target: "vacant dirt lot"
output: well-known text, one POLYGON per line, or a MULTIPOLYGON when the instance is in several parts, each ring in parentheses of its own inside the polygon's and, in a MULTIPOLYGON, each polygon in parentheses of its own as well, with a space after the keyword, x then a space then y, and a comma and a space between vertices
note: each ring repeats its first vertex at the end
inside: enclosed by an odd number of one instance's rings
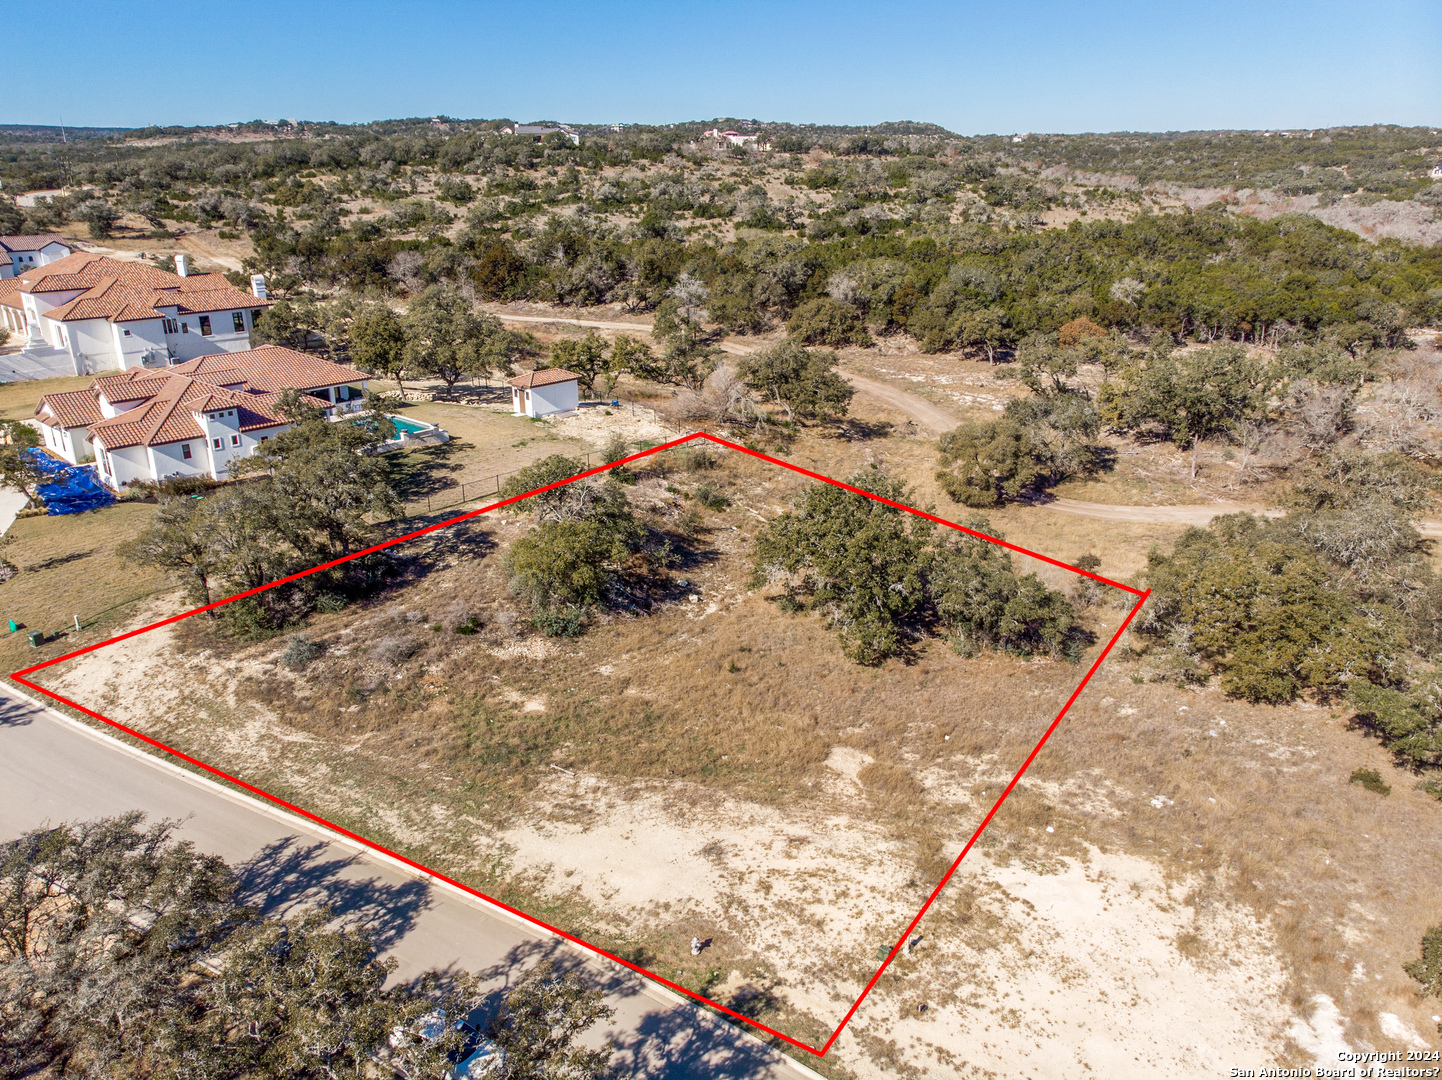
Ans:
MULTIPOLYGON (((640 477, 632 497, 659 527, 672 530, 684 555, 670 591, 648 616, 607 618, 575 642, 534 636, 506 590, 502 553, 531 523, 516 507, 415 544, 406 585, 310 625, 325 654, 302 673, 278 665, 282 639, 241 645, 192 622, 102 651, 45 676, 46 683, 241 775, 807 1041, 825 1038, 1082 674, 1072 665, 987 656, 966 660, 936 642, 877 671, 854 667, 818 619, 780 613, 746 583, 750 535, 802 490, 799 478, 732 455, 704 476, 672 465, 640 477), (720 486, 732 504, 681 527, 701 478, 720 486), (691 958, 692 935, 711 943, 691 958), (478 633, 454 632, 474 615, 478 633)), ((1204 690, 1143 683, 1125 638, 920 927, 921 938, 883 979, 823 1067, 838 1075, 1074 1075, 1079 1065, 1106 1076, 1214 1075, 1213 1063, 1303 1063, 1334 1045, 1389 1047, 1428 1037, 1433 1026, 1400 966, 1438 915, 1432 883, 1442 871, 1436 804, 1333 710, 1249 707, 1204 690), (1393 786, 1386 799, 1347 782, 1354 767, 1376 768, 1393 786)), ((1092 521, 1021 506, 992 516, 1010 537, 1069 558, 1098 549, 1110 574, 1134 573, 1147 547, 1181 527, 1092 521)), ((927 442, 895 436, 798 440, 788 458, 839 476, 874 459, 915 479, 926 501, 927 442)), ((1086 614, 1103 640, 1122 612, 1103 603, 1086 614)))

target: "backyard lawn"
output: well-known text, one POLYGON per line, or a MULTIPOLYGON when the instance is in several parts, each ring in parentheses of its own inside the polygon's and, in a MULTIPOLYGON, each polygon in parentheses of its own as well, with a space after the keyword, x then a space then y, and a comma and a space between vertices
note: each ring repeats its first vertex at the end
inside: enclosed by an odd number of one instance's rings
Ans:
POLYGON ((144 599, 168 588, 164 574, 125 562, 115 554, 116 547, 148 526, 158 507, 144 503, 121 503, 78 515, 29 517, 16 520, 6 536, 0 554, 20 570, 12 579, 0 585, 0 666, 6 674, 55 655, 98 641, 116 632, 138 609, 144 599), (48 643, 39 649, 29 646, 28 631, 43 631, 48 643), (11 619, 22 625, 22 632, 5 633, 11 619), (75 632, 74 617, 80 617, 83 631, 75 632))

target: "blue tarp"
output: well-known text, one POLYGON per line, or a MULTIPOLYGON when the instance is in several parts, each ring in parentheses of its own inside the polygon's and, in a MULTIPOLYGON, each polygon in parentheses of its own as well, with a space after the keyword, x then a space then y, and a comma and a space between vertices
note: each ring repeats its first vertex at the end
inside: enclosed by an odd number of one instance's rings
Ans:
POLYGON ((37 486, 36 493, 45 502, 50 515, 74 514, 102 507, 115 502, 115 496, 99 482, 94 465, 72 466, 33 447, 27 455, 36 468, 50 477, 49 481, 37 486))

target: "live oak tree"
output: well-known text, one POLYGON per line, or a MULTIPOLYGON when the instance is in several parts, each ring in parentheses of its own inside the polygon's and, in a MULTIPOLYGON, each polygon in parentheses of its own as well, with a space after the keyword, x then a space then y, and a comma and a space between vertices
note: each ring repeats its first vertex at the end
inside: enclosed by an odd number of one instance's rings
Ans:
POLYGON ((47 474, 36 466, 31 450, 39 445, 39 436, 33 427, 13 421, 6 421, 4 429, 6 443, 0 446, 0 487, 10 488, 24 495, 33 503, 36 498, 35 488, 47 480, 47 474))
MULTIPOLYGON (((1034 574, 1016 575, 1008 551, 995 543, 947 530, 928 566, 928 592, 939 620, 950 632, 952 647, 966 656, 987 649, 1022 655, 1050 655, 1074 661, 1091 638, 1077 623, 1074 607, 1061 592, 1049 588, 1034 574)), ((971 529, 1001 539, 985 517, 973 517, 964 523, 971 529)))
POLYGON ((383 375, 398 375, 405 360, 406 334, 400 318, 388 305, 374 304, 368 306, 354 318, 349 329, 351 356, 356 365, 363 370, 383 375))
POLYGON ((223 560, 211 533, 214 503, 208 504, 187 497, 162 501, 152 525, 137 537, 118 545, 117 554, 123 559, 181 575, 191 599, 199 606, 212 603, 211 581, 223 568, 223 560))
POLYGON ((806 302, 798 306, 787 323, 787 333, 792 339, 803 344, 839 347, 849 345, 868 346, 872 341, 856 308, 827 297, 821 297, 806 302))
POLYGON ((536 966, 508 993, 500 1012, 489 1027, 488 1034, 507 1057, 499 1080, 590 1080, 608 1075, 612 1047, 590 1048, 577 1044, 580 1036, 595 1024, 610 1020, 616 1011, 605 1003, 601 991, 587 983, 575 970, 561 972, 547 960, 536 966))
POLYGON ((739 373, 746 384, 762 396, 786 409, 788 418, 799 416, 806 419, 834 419, 845 415, 856 390, 836 372, 836 354, 831 350, 809 349, 789 340, 763 352, 750 354, 741 361, 739 373))
MULTIPOLYGON (((822 611, 839 632, 847 655, 859 663, 873 665, 904 650, 907 625, 915 620, 926 601, 923 556, 930 542, 931 524, 860 494, 829 484, 809 486, 795 508, 771 520, 758 535, 753 545, 754 583, 758 586, 778 577, 784 582, 786 605, 822 611)), ((909 494, 903 482, 876 471, 852 476, 848 483, 887 498, 902 502, 909 494)))
POLYGON ((194 964, 220 947, 247 912, 235 905, 235 876, 220 858, 200 854, 172 836, 177 822, 161 821, 145 827, 138 811, 114 818, 38 830, 0 846, 0 1072, 16 1076, 48 1066, 63 1071, 77 1065, 92 1075, 129 1074, 127 1064, 142 1061, 166 1012, 182 1007, 183 986, 194 964))
POLYGON ((308 351, 316 339, 323 340, 327 324, 327 311, 310 293, 304 292, 292 297, 278 299, 263 311, 255 322, 250 336, 252 345, 271 343, 302 351, 308 351))
MULTIPOLYGON (((780 583, 782 607, 823 613, 839 633, 847 657, 872 666, 907 650, 925 635, 927 625, 940 625, 960 653, 994 649, 1025 655, 1046 653, 1073 660, 1090 637, 1078 627, 1070 604, 1033 575, 1016 576, 1008 552, 991 542, 939 531, 929 522, 870 497, 826 483, 809 487, 793 510, 774 518, 758 535, 753 547, 753 584, 780 583)), ((903 483, 878 471, 865 471, 848 479, 852 486, 898 503, 911 497, 903 483)), ((967 526, 994 536, 986 519, 974 519, 967 526)))
POLYGON ((1203 441, 1232 435, 1244 421, 1259 416, 1270 394, 1281 388, 1282 378, 1270 365, 1254 358, 1241 345, 1213 345, 1182 353, 1156 348, 1121 371, 1118 378, 1103 385, 1099 393, 1102 415, 1107 423, 1120 431, 1156 430, 1181 448, 1191 450, 1191 475, 1196 476, 1198 450, 1203 441))
POLYGON ((453 288, 436 284, 413 298, 402 320, 406 338, 404 354, 406 370, 412 374, 434 375, 451 387, 465 376, 508 372, 516 347, 515 336, 505 330, 495 316, 476 311, 468 300, 453 288))
POLYGON ((595 394, 597 380, 612 370, 612 360, 615 350, 609 356, 605 339, 594 331, 590 331, 584 337, 577 339, 564 339, 555 343, 551 350, 551 365, 580 375, 580 385, 587 395, 595 394))
MULTIPOLYGON (((225 596, 266 586, 290 573, 350 554, 366 544, 374 532, 373 521, 394 516, 401 508, 382 459, 363 452, 382 435, 375 424, 326 422, 312 405, 292 394, 280 407, 291 413, 295 426, 263 444, 253 456, 234 463, 236 475, 255 475, 252 481, 211 492, 202 501, 185 498, 164 501, 153 524, 119 550, 130 561, 182 574, 198 603, 210 603, 217 582, 224 583, 225 596)), ((369 557, 223 607, 219 617, 274 629, 310 611, 317 590, 345 591, 363 586, 377 567, 375 557, 369 557)))
POLYGON ((642 549, 648 532, 631 511, 622 485, 612 478, 603 483, 577 481, 558 490, 568 494, 552 504, 555 508, 528 533, 513 542, 504 560, 513 592, 530 606, 536 625, 547 634, 573 636, 579 632, 586 612, 609 602, 623 566, 642 549))
POLYGON ((1309 691, 1336 696, 1357 680, 1390 683, 1402 676, 1399 660, 1407 649, 1397 620, 1384 609, 1360 604, 1317 555, 1284 525, 1241 514, 1216 518, 1207 529, 1190 528, 1178 539, 1171 553, 1152 552, 1146 576, 1152 593, 1138 629, 1160 646, 1180 647, 1207 670, 1220 672, 1223 690, 1255 702, 1283 703, 1309 691))

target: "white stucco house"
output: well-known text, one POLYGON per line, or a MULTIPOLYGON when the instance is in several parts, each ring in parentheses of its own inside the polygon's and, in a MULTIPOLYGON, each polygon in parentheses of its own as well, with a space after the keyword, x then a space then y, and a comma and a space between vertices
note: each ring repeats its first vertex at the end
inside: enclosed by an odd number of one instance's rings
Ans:
POLYGON ((227 478, 231 463, 291 426, 277 411, 282 391, 298 388, 316 399, 315 405, 333 418, 361 410, 366 384, 365 373, 278 346, 269 345, 245 352, 214 354, 160 370, 137 369, 96 378, 88 389, 43 395, 35 413, 46 450, 75 464, 95 459, 101 481, 115 490, 137 480, 155 481, 177 476, 203 475, 220 481, 227 478))
POLYGON ((72 248, 60 236, 53 234, 15 235, 0 236, 0 279, 12 278, 24 271, 44 266, 72 254, 72 248))
POLYGON ((237 288, 219 274, 188 274, 183 256, 177 256, 177 275, 137 261, 118 260, 82 251, 0 280, 0 319, 8 329, 25 334, 24 357, 55 368, 53 374, 92 374, 104 371, 165 367, 215 353, 249 350, 255 320, 270 302, 237 288))
POLYGON ((557 368, 552 368, 525 373, 509 380, 513 396, 513 414, 537 418, 578 409, 579 402, 579 375, 557 368))
POLYGON ((561 133, 575 145, 579 145, 581 135, 565 124, 517 124, 511 127, 501 129, 503 133, 518 136, 526 136, 538 141, 550 134, 561 133))

